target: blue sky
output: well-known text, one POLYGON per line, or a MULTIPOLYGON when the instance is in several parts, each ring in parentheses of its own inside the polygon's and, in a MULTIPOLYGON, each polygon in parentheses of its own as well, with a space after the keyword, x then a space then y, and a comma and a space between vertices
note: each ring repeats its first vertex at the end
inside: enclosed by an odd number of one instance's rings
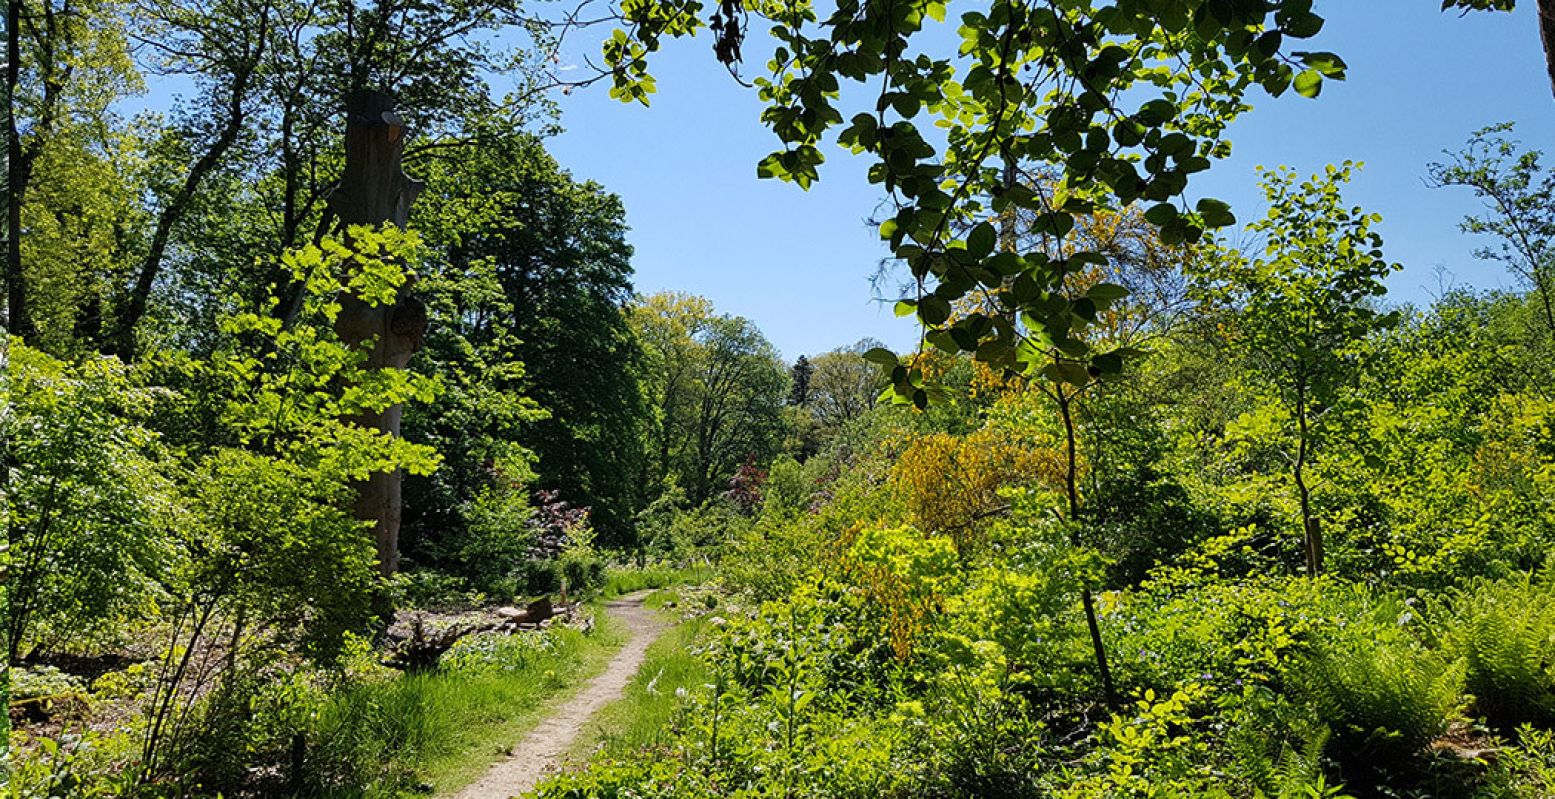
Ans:
MULTIPOLYGON (((601 85, 560 98, 565 132, 548 142, 552 152, 576 177, 597 180, 625 201, 640 291, 681 290, 706 295, 719 309, 753 319, 788 358, 826 350, 868 335, 901 347, 917 339, 914 326, 873 301, 869 278, 886 252, 866 220, 882 197, 865 179, 866 161, 834 147, 818 183, 806 193, 794 185, 756 179, 755 164, 776 142, 759 121, 760 104, 752 91, 737 86, 713 59, 706 34, 693 40, 670 43, 653 66, 659 89, 648 108, 611 101, 601 85)), ((1501 267, 1471 257, 1477 241, 1457 231, 1458 221, 1478 205, 1467 191, 1426 187, 1425 166, 1480 127, 1510 119, 1525 144, 1550 151, 1555 140, 1555 103, 1545 73, 1531 1, 1512 14, 1443 15, 1434 0, 1319 0, 1316 8, 1329 22, 1309 47, 1339 52, 1349 64, 1349 80, 1327 83, 1319 99, 1253 97, 1255 109, 1232 127, 1233 156, 1196 180, 1189 192, 1229 200, 1244 223, 1263 214, 1253 167, 1286 164, 1308 172, 1347 158, 1366 163, 1346 194, 1349 201, 1382 214, 1387 256, 1405 267, 1389 280, 1392 299, 1427 303, 1438 286, 1437 266, 1449 271, 1457 283, 1485 287, 1509 285, 1501 267)), ((970 5, 951 4, 952 19, 970 5)), ((760 50, 753 30, 747 53, 760 50)))

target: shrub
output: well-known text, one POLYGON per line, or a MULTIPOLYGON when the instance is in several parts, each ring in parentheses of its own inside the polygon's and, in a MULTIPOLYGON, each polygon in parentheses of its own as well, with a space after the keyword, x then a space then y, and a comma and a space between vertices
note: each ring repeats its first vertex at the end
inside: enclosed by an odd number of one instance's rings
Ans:
POLYGON ((533 512, 523 486, 514 482, 503 481, 486 488, 460 507, 466 528, 455 538, 456 556, 460 574, 467 577, 475 588, 490 594, 512 594, 514 579, 533 544, 533 533, 529 524, 533 512))
POLYGON ((8 419, 3 419, 12 471, 7 488, 11 553, 8 652, 12 662, 113 632, 129 620, 150 616, 179 560, 169 532, 177 522, 175 495, 156 435, 141 424, 152 413, 157 393, 136 385, 135 374, 112 358, 91 358, 70 365, 13 341, 9 354, 8 419))
POLYGON ((0 784, 9 799, 52 799, 69 796, 84 799, 108 799, 135 795, 134 775, 122 767, 136 743, 128 731, 105 733, 66 730, 54 738, 32 737, 25 733, 14 735, 0 784))
POLYGON ((521 568, 519 583, 528 594, 547 594, 559 591, 563 583, 562 569, 558 561, 547 559, 530 559, 521 568))
POLYGON ((1516 732, 1520 746, 1503 748, 1498 751, 1484 785, 1475 795, 1477 799, 1545 799, 1555 794, 1555 733, 1525 725, 1516 732))

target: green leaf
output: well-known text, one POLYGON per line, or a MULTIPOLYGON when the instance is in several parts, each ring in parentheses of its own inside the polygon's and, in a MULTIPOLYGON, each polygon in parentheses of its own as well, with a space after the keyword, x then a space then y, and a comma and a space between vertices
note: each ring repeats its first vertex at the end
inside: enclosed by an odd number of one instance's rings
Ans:
POLYGON ((1159 226, 1165 226, 1178 217, 1178 209, 1170 203, 1163 202, 1156 205, 1147 210, 1144 215, 1147 222, 1159 226))
POLYGON ((926 324, 937 325, 946 321, 949 317, 951 309, 949 303, 944 299, 934 295, 929 295, 920 300, 918 307, 919 316, 926 324))
POLYGON ((995 248, 997 241, 997 233, 991 224, 984 222, 974 227, 967 239, 967 250, 974 258, 981 259, 988 256, 995 248))
POLYGON ((1090 382, 1090 376, 1088 370, 1080 364, 1069 362, 1057 362, 1050 365, 1042 371, 1056 382, 1067 383, 1082 388, 1090 382))
POLYGON ((1314 69, 1306 69, 1297 75, 1293 82, 1293 87, 1297 93, 1306 98, 1316 98, 1321 93, 1323 77, 1321 73, 1314 69))
POLYGON ((1210 198, 1204 198, 1197 203, 1196 209, 1208 227, 1213 228, 1227 227, 1236 224, 1236 219, 1228 204, 1222 201, 1210 198))
POLYGON ((1092 360, 1092 364, 1103 374, 1116 374, 1121 373, 1123 366, 1123 358, 1115 352, 1096 355, 1092 360))
POLYGON ((1293 54, 1307 66, 1318 71, 1322 75, 1337 79, 1344 79, 1347 65, 1338 55, 1330 52, 1316 51, 1298 51, 1293 54))
POLYGON ((865 352, 862 357, 867 361, 883 366, 896 366, 899 360, 896 354, 890 350, 882 347, 875 347, 865 352))
POLYGON ((904 300, 897 301, 894 307, 894 312, 897 317, 909 316, 915 312, 917 305, 917 300, 904 300))
POLYGON ((1104 305, 1126 297, 1130 292, 1122 286, 1106 282, 1093 285, 1085 295, 1098 305, 1104 305))

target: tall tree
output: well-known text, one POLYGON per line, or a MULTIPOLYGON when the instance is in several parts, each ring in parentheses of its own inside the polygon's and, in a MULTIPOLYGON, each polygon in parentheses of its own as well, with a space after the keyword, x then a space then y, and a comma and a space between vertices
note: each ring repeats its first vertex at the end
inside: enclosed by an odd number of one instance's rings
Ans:
POLYGON ((126 137, 115 125, 114 104, 142 88, 126 37, 122 2, 115 0, 64 2, 57 0, 16 0, 9 5, 7 82, 11 99, 7 172, 9 247, 5 272, 8 320, 12 333, 31 339, 42 323, 55 349, 74 339, 74 330, 81 318, 94 315, 103 306, 102 287, 118 272, 103 261, 115 260, 124 242, 115 240, 118 223, 106 206, 122 199, 126 184, 122 175, 114 174, 126 137), (58 241, 89 239, 92 262, 84 265, 66 256, 45 264, 40 250, 28 251, 28 239, 38 223, 61 233, 58 241), (42 300, 55 306, 45 311, 38 307, 39 283, 47 281, 73 295, 67 303, 58 297, 42 300), (38 197, 35 188, 47 183, 47 196, 38 197), (47 266, 68 268, 64 274, 47 266), (51 318, 39 320, 40 311, 51 318))
POLYGON ((631 321, 649 356, 649 395, 656 423, 649 440, 653 459, 649 480, 659 486, 672 477, 692 502, 701 502, 715 495, 748 457, 763 462, 776 453, 783 439, 783 408, 790 389, 787 371, 773 347, 748 319, 715 314, 710 303, 699 297, 665 293, 642 298, 632 309, 631 321))
POLYGON ((1271 208, 1265 218, 1249 226, 1249 231, 1264 237, 1264 255, 1250 260, 1232 251, 1217 251, 1191 266, 1200 296, 1231 311, 1228 342, 1258 364, 1251 376, 1288 410, 1293 427, 1289 469, 1299 505, 1304 557, 1308 573, 1315 576, 1323 570, 1324 546, 1320 523, 1313 510, 1307 469, 1319 453, 1321 421, 1340 399, 1340 392, 1359 376, 1352 350, 1367 334, 1391 323, 1397 316, 1380 312, 1372 301, 1386 291, 1381 279, 1399 267, 1383 259, 1381 236, 1372 229, 1381 216, 1343 205, 1341 186, 1349 181, 1356 166, 1347 162, 1302 182, 1287 168, 1264 173, 1262 188, 1271 208))
POLYGON ((886 383, 878 369, 863 358, 863 353, 881 345, 872 339, 865 339, 853 345, 818 355, 812 361, 809 408, 823 430, 834 431, 866 413, 875 403, 886 383))
POLYGON ((1466 217, 1460 226, 1464 232, 1496 238, 1496 245, 1475 250, 1475 257, 1501 262, 1534 291, 1547 335, 1555 339, 1555 173, 1541 165, 1542 151, 1524 150, 1511 137, 1513 123, 1502 123, 1473 133, 1466 147, 1445 163, 1432 163, 1429 167, 1430 180, 1437 186, 1467 187, 1486 204, 1486 215, 1466 217))
MULTIPOLYGON (((472 147, 484 131, 521 130, 548 120, 550 103, 537 93, 538 61, 546 47, 540 29, 526 25, 519 0, 469 0, 431 5, 414 0, 222 0, 214 4, 187 0, 137 0, 136 34, 148 68, 192 78, 196 91, 176 108, 157 145, 165 153, 153 195, 156 218, 145 255, 117 293, 123 297, 112 324, 115 350, 131 352, 138 338, 174 339, 220 316, 230 296, 250 306, 268 299, 270 284, 291 280, 274 259, 280 252, 319 237, 337 222, 328 201, 343 168, 337 140, 346 98, 369 88, 395 97, 404 115, 407 163, 472 147), (492 38, 534 31, 535 47, 496 50, 492 38), (498 78, 516 86, 508 96, 492 89, 498 78)), ((274 312, 285 320, 294 317, 302 298, 296 285, 274 312)))
POLYGON ((810 382, 814 369, 809 359, 801 354, 796 360, 790 370, 791 383, 792 387, 789 398, 789 404, 797 406, 804 406, 809 402, 810 394, 810 382))
MULTIPOLYGON (((640 506, 638 473, 643 461, 646 408, 641 382, 643 353, 626 320, 625 306, 631 297, 631 254, 621 201, 594 183, 576 181, 546 153, 539 139, 524 133, 491 131, 477 148, 426 162, 429 188, 411 224, 426 233, 433 254, 428 282, 450 299, 432 307, 438 325, 446 314, 461 343, 497 363, 517 360, 526 365, 522 377, 513 388, 538 401, 548 416, 525 423, 521 440, 537 456, 538 488, 558 491, 561 498, 576 507, 591 507, 591 522, 606 541, 629 541, 631 520, 640 506), (484 302, 474 288, 480 280, 495 294, 484 302)), ((437 359, 452 341, 434 337, 437 359)))
POLYGON ((281 9, 271 0, 220 0, 216 3, 185 4, 172 0, 143 0, 134 11, 142 26, 136 32, 137 40, 154 54, 152 68, 162 74, 190 77, 199 83, 202 101, 196 112, 184 114, 183 124, 167 132, 187 159, 188 168, 173 170, 163 185, 153 187, 159 198, 147 248, 125 289, 127 294, 119 301, 105 343, 108 349, 128 359, 135 353, 135 329, 146 312, 153 288, 161 272, 175 228, 184 220, 205 182, 223 163, 247 127, 281 9))

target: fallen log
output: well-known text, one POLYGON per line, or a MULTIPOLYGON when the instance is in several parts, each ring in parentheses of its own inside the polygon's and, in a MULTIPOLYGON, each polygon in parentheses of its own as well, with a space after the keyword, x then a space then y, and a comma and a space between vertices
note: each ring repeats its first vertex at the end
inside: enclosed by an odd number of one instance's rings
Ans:
POLYGON ((569 617, 576 606, 555 606, 548 597, 541 597, 521 609, 509 606, 487 611, 437 615, 420 612, 409 613, 397 618, 386 634, 391 644, 391 652, 384 664, 406 671, 426 670, 435 666, 443 655, 466 636, 484 632, 499 632, 508 634, 527 629, 536 629, 559 617, 569 617))

